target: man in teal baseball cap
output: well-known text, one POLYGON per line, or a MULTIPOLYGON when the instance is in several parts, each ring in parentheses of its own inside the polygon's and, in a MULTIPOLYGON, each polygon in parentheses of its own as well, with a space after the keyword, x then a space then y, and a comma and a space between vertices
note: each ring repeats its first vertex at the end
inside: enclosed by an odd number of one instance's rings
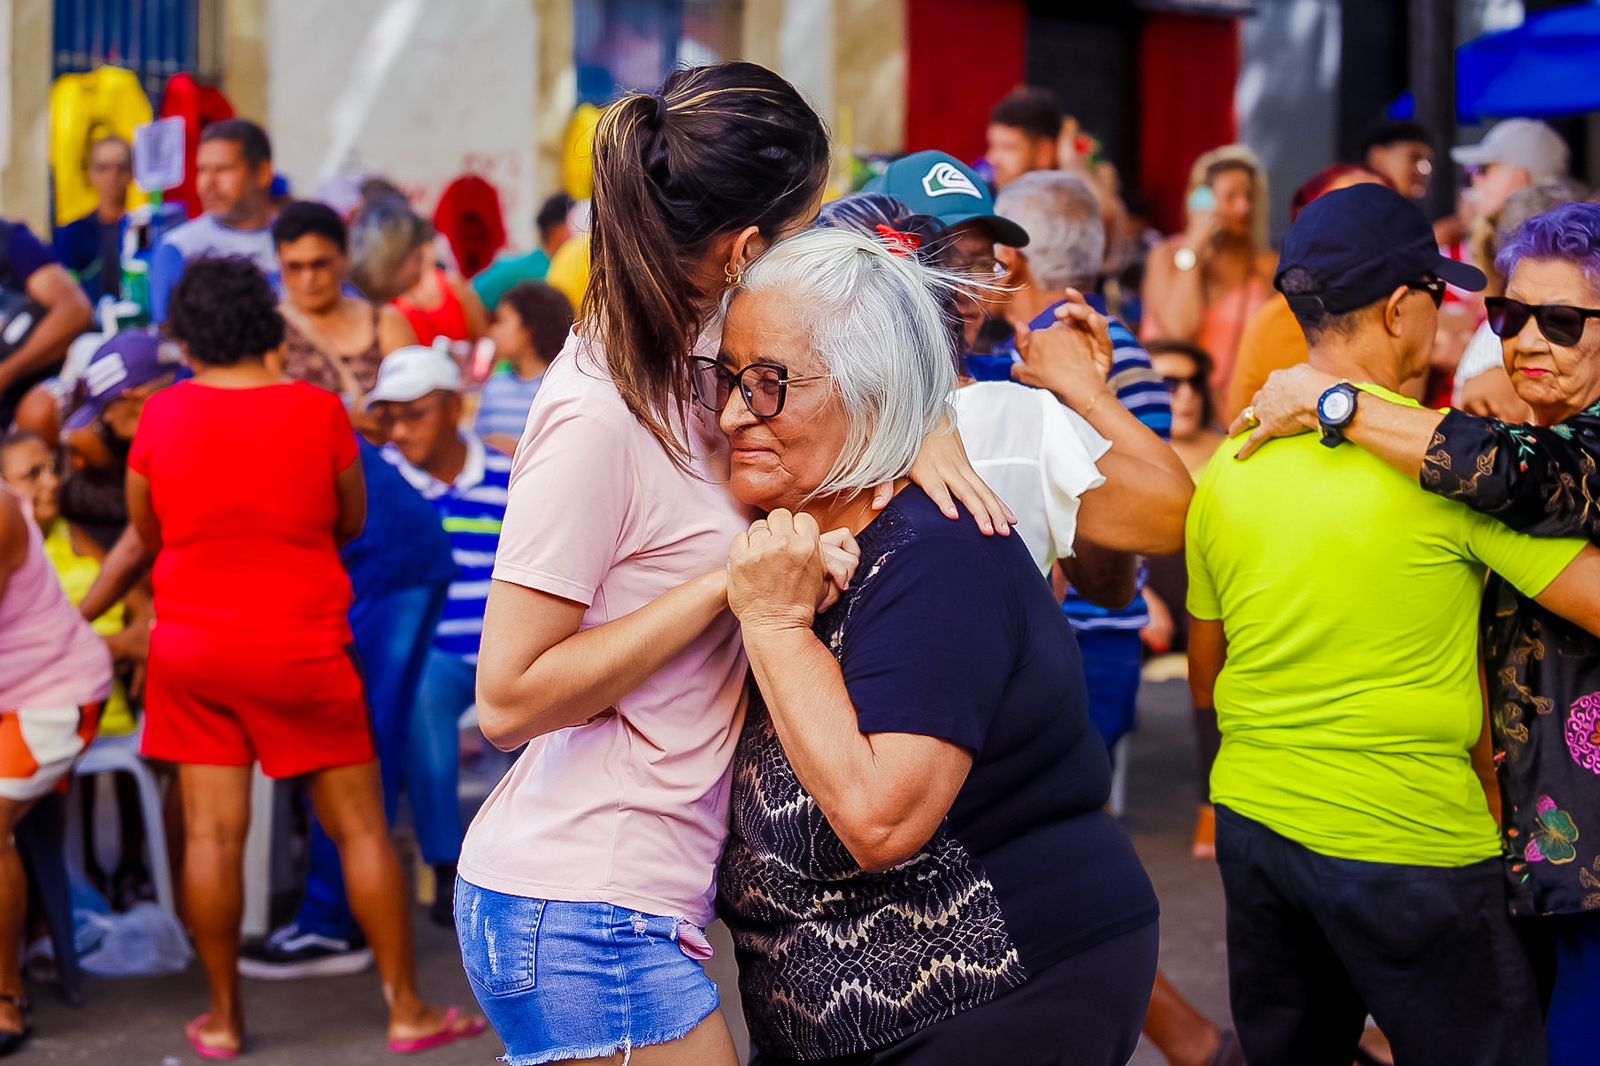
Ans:
MULTIPOLYGON (((1023 248, 1030 240, 1024 227, 997 214, 989 186, 972 169, 947 153, 932 150, 915 153, 893 162, 881 176, 868 183, 863 191, 886 194, 901 202, 914 213, 932 217, 944 226, 953 251, 946 265, 959 272, 987 281, 999 282, 1005 272, 995 255, 995 245, 1023 248)), ((978 351, 983 326, 1000 311, 993 295, 980 289, 962 289, 955 294, 955 307, 961 317, 967 353, 978 351)))
POLYGON ((863 191, 883 193, 895 198, 916 213, 934 217, 950 230, 970 225, 984 229, 994 243, 1015 247, 1027 246, 1029 238, 1025 230, 1015 223, 996 214, 994 201, 987 184, 974 170, 947 153, 930 149, 909 155, 892 163, 883 174, 868 184, 863 191))

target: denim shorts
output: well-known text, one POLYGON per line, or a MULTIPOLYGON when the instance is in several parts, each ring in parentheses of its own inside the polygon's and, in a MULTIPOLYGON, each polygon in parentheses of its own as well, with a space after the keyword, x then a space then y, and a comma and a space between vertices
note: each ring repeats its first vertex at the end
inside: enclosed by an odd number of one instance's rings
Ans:
POLYGON ((526 1066, 570 1059, 598 1058, 683 1038, 719 1008, 720 998, 715 985, 689 951, 703 958, 704 932, 684 919, 651 915, 605 903, 551 901, 506 895, 457 880, 455 914, 465 970, 484 1015, 505 1044, 508 1066, 526 1066))

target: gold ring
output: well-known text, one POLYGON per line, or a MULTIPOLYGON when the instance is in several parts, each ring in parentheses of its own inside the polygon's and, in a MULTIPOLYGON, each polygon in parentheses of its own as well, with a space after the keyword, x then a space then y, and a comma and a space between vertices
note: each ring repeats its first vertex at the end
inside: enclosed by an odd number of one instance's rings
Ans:
POLYGON ((1259 426, 1260 422, 1256 416, 1253 405, 1243 408, 1241 415, 1247 425, 1253 427, 1259 426))

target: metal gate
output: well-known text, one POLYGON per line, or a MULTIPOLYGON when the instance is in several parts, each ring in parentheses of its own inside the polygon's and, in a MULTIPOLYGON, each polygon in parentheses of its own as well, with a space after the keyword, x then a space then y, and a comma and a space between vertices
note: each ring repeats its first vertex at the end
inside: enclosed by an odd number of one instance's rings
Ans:
POLYGON ((54 0, 54 76, 90 71, 105 63, 135 71, 150 99, 158 106, 168 80, 184 70, 203 80, 216 80, 221 70, 221 20, 218 0, 54 0))

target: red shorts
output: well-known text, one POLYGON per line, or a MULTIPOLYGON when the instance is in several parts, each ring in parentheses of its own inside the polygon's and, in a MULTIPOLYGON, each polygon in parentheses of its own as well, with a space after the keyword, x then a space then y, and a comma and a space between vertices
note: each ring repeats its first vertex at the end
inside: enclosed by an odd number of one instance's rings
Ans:
POLYGON ((247 767, 258 759, 266 776, 279 779, 371 761, 376 757, 361 680, 349 651, 292 647, 233 633, 221 641, 202 629, 158 623, 151 632, 142 752, 148 758, 182 764, 247 767))

